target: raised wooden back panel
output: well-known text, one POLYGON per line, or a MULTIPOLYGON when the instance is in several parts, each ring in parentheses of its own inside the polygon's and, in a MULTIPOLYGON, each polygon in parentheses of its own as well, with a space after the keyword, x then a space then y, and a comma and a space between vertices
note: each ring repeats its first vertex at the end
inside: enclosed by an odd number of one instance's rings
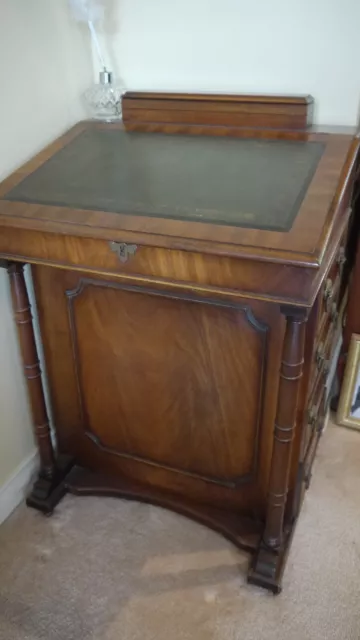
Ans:
POLYGON ((128 92, 122 98, 122 108, 124 124, 128 130, 143 130, 148 127, 155 128, 159 125, 169 124, 182 125, 186 124, 191 126, 198 125, 210 126, 263 127, 299 130, 304 130, 311 126, 313 114, 313 98, 309 96, 230 95, 208 94, 191 94, 128 92))

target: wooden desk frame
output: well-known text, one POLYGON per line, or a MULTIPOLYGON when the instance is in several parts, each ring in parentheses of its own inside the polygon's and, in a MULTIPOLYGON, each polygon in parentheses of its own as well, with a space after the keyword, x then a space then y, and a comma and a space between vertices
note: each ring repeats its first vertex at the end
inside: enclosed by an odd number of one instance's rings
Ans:
MULTIPOLYGON (((27 383, 40 462, 39 476, 27 501, 29 505, 50 514, 65 493, 120 496, 166 506, 210 526, 253 554, 248 580, 279 594, 282 575, 304 491, 312 470, 307 468, 304 447, 307 399, 311 396, 311 361, 322 301, 324 284, 337 263, 337 251, 346 231, 350 211, 354 170, 357 160, 359 142, 352 134, 333 136, 315 133, 309 124, 308 99, 271 101, 270 117, 266 112, 270 101, 247 97, 246 109, 253 105, 257 127, 249 128, 242 98, 234 105, 234 97, 211 97, 210 112, 205 99, 199 109, 199 96, 186 97, 187 112, 194 102, 193 122, 182 122, 179 104, 184 98, 180 95, 170 109, 171 117, 161 122, 165 102, 172 97, 147 96, 146 117, 155 121, 144 120, 127 107, 127 99, 133 107, 138 97, 131 95, 125 98, 125 125, 131 130, 174 132, 179 133, 325 141, 328 146, 293 229, 289 234, 219 227, 194 224, 188 228, 183 223, 100 212, 73 211, 59 216, 59 207, 6 201, 6 193, 90 124, 81 123, 10 177, 0 187, 1 264, 9 273, 14 314, 27 383), (258 520, 219 505, 216 501, 213 505, 124 477, 95 473, 78 465, 63 446, 68 433, 60 434, 59 451, 54 449, 45 402, 28 294, 24 278, 24 263, 34 264, 35 285, 40 292, 45 285, 45 266, 63 273, 68 270, 78 278, 76 286, 65 290, 68 302, 76 298, 87 284, 171 299, 236 309, 264 340, 272 322, 272 353, 280 349, 278 374, 271 390, 267 382, 267 406, 274 406, 273 432, 267 435, 271 453, 263 481, 267 496, 263 516, 258 520), (253 305, 269 305, 263 317, 253 313, 253 305), (215 276, 226 263, 225 277, 215 276), (217 116, 211 125, 211 114, 215 103, 217 116), (294 116, 297 124, 291 129, 286 127, 294 116), (259 107, 264 110, 259 127, 259 107), (264 277, 268 279, 267 290, 263 286, 264 277), (281 108, 287 113, 281 122, 281 108), (156 106, 149 111, 149 100, 156 106), (181 280, 174 276, 181 269, 181 280), (150 271, 148 258, 152 250, 150 271), (275 338, 275 325, 279 335, 275 338)), ((226 482, 230 490, 250 480, 245 476, 226 482)), ((168 465, 144 461, 162 470, 175 471, 168 465)), ((320 436, 325 411, 318 418, 317 431, 320 436)), ((47 320, 40 308, 40 324, 45 327, 47 320)), ((125 458, 143 462, 139 456, 125 454, 125 458)), ((94 435, 93 445, 102 448, 94 435)), ((222 479, 210 481, 221 486, 222 479)), ((272 368, 277 360, 271 355, 272 368)))

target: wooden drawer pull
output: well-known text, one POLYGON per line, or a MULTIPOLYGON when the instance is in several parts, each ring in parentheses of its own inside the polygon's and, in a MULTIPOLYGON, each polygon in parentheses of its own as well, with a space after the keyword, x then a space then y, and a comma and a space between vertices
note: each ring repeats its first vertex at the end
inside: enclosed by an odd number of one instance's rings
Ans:
POLYGON ((308 416, 308 423, 312 430, 312 432, 319 432, 322 430, 323 426, 323 416, 319 407, 312 406, 309 411, 308 416))
POLYGON ((341 247, 338 254, 336 262, 341 267, 339 268, 343 267, 346 262, 345 248, 343 247, 341 247))
POLYGON ((323 296, 325 303, 327 312, 331 311, 330 310, 330 305, 332 298, 334 294, 334 288, 332 280, 328 278, 325 283, 324 289, 323 296))
POLYGON ((324 344, 320 343, 316 350, 315 355, 315 359, 317 367, 319 371, 321 370, 324 364, 325 360, 325 353, 324 344))
POLYGON ((325 378, 329 374, 330 368, 330 362, 331 361, 327 360, 324 362, 324 366, 323 371, 325 378))
POLYGON ((313 428, 315 427, 317 420, 317 411, 315 406, 311 407, 308 413, 308 424, 313 428))

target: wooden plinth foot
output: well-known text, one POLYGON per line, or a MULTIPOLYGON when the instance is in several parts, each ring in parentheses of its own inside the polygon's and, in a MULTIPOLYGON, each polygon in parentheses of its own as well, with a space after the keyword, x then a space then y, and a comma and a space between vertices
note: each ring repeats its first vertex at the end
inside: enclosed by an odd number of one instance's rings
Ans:
POLYGON ((34 508, 48 515, 50 515, 67 491, 65 480, 73 465, 73 459, 67 456, 59 456, 56 465, 56 469, 53 476, 48 478, 40 473, 38 478, 35 482, 32 490, 26 500, 27 506, 34 508))
POLYGON ((295 524, 285 532, 282 547, 276 551, 269 548, 261 541, 257 550, 254 555, 249 568, 247 580, 249 584, 259 586, 270 591, 275 595, 281 594, 282 588, 282 579, 287 560, 288 555, 292 540, 295 524))
POLYGON ((259 548, 250 566, 247 580, 249 584, 255 585, 269 590, 276 595, 281 592, 281 572, 283 563, 282 561, 281 554, 278 554, 267 549, 264 546, 259 548))

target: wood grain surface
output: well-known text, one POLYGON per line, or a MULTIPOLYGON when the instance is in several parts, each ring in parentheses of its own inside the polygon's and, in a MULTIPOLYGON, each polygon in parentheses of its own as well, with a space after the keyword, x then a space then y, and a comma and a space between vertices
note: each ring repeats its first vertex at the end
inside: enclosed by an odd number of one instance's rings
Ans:
POLYGON ((138 481, 178 492, 187 492, 195 498, 217 503, 249 504, 253 501, 260 513, 266 490, 266 471, 270 462, 273 417, 275 411, 279 350, 282 334, 273 330, 278 324, 278 311, 260 303, 230 303, 181 295, 171 292, 119 285, 115 280, 102 279, 90 280, 80 274, 37 266, 33 271, 42 330, 47 337, 45 348, 60 450, 74 455, 83 466, 112 469, 138 481))
MULTIPOLYGON (((163 505, 215 528, 241 547, 254 552, 248 580, 279 593, 286 560, 326 415, 327 401, 324 381, 334 355, 334 339, 339 306, 349 283, 350 269, 342 269, 354 227, 354 185, 359 174, 359 140, 353 131, 302 129, 279 128, 278 117, 292 119, 292 126, 297 128, 312 102, 294 97, 275 99, 191 96, 179 95, 162 99, 150 94, 137 104, 138 96, 130 96, 133 111, 141 111, 168 122, 128 121, 127 125, 148 132, 148 137, 167 134, 179 150, 179 134, 204 137, 195 146, 203 150, 211 136, 223 136, 220 147, 250 137, 258 142, 321 143, 325 149, 292 226, 287 232, 137 215, 127 211, 84 209, 64 204, 70 193, 65 193, 62 206, 38 201, 7 200, 7 194, 25 179, 38 176, 48 161, 57 164, 59 152, 93 130, 97 139, 119 131, 123 125, 85 122, 76 126, 0 184, 0 265, 9 268, 15 313, 43 469, 27 503, 49 514, 67 490, 79 494, 115 495, 163 505), (52 448, 22 266, 28 261, 31 265, 56 433, 56 457, 52 448), (188 114, 178 123, 180 113, 188 114)), ((96 185, 83 183, 90 154, 79 160, 84 172, 78 184, 88 193, 96 185)), ((106 168, 119 166, 107 155, 106 168)), ((281 176, 277 176, 280 203, 282 198, 281 176)))
MULTIPOLYGON (((250 257, 268 261, 280 261, 303 265, 310 264, 318 265, 322 260, 332 229, 346 209, 344 202, 348 198, 351 184, 351 172, 358 154, 359 142, 354 136, 307 133, 303 135, 302 141, 325 143, 325 150, 313 179, 290 231, 284 232, 226 226, 152 217, 128 215, 126 211, 121 212, 98 211, 6 200, 6 193, 41 166, 60 149, 89 128, 102 129, 103 124, 81 123, 11 176, 0 185, 0 225, 54 232, 70 235, 90 236, 135 243, 150 246, 191 249, 202 252, 250 257)), ((252 134, 258 139, 270 139, 269 130, 259 130, 252 134)), ((281 131, 277 137, 282 140, 292 140, 292 132, 281 131)), ((108 124, 106 131, 117 130, 119 125, 108 124)), ((250 135, 249 131, 242 131, 245 137, 250 135)))
POLYGON ((313 100, 310 96, 223 95, 215 94, 189 94, 167 93, 133 92, 126 92, 122 99, 122 110, 125 126, 132 125, 135 129, 137 124, 160 123, 183 123, 208 125, 242 126, 254 126, 296 129, 305 129, 312 124, 313 100))

